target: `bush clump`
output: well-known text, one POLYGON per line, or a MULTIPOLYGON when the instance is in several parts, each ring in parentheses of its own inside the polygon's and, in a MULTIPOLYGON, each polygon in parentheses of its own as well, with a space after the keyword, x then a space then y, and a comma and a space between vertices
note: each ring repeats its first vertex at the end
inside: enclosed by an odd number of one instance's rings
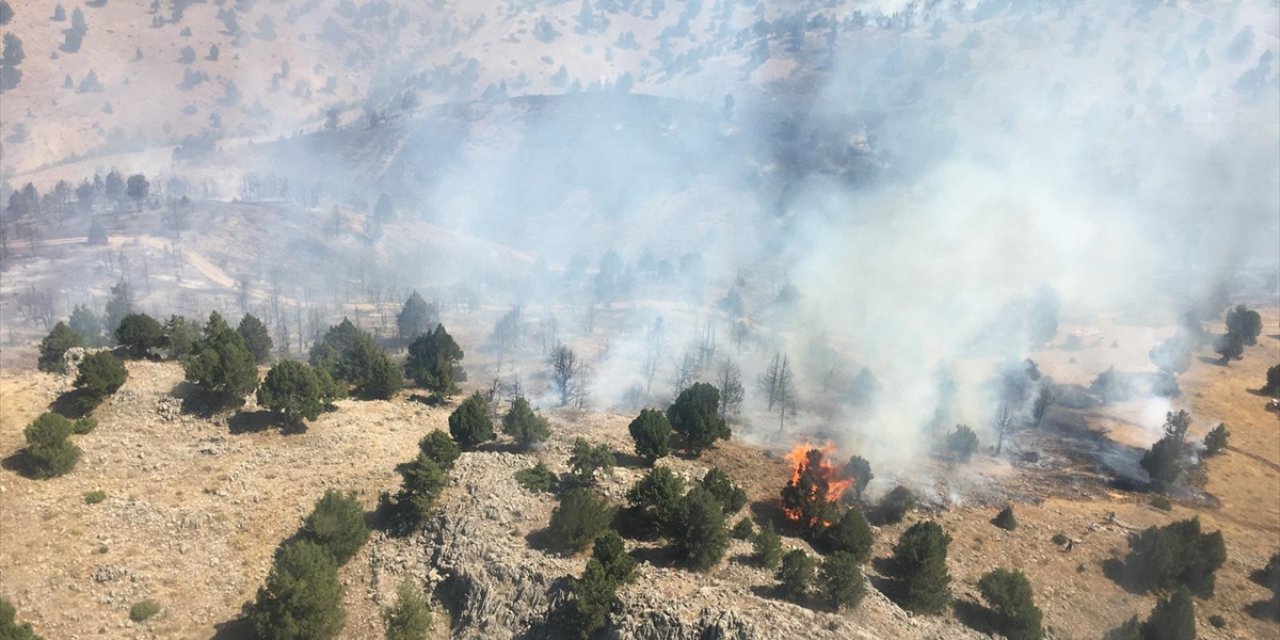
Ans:
POLYGON ((617 588, 634 577, 635 560, 626 554, 622 539, 615 531, 609 530, 595 540, 592 557, 588 562, 582 576, 574 579, 571 584, 573 599, 562 624, 574 637, 584 640, 594 637, 605 625, 608 613, 616 598, 617 588))
POLYGON ((956 460, 963 463, 969 462, 973 454, 977 451, 979 443, 976 433, 969 427, 965 425, 956 425, 955 429, 947 438, 947 446, 956 460))
POLYGON ((384 350, 376 346, 371 335, 355 326, 349 319, 345 318, 338 325, 332 326, 310 352, 310 363, 313 367, 326 370, 331 378, 342 388, 354 387, 357 395, 367 399, 389 399, 403 387, 403 375, 399 367, 392 363, 384 350))
POLYGON ((651 536, 665 534, 673 529, 680 502, 684 494, 684 482, 666 467, 655 467, 633 485, 628 491, 626 496, 631 512, 635 517, 642 534, 651 536))
POLYGON ((363 509, 353 493, 344 494, 338 491, 330 489, 317 501, 311 513, 306 517, 301 532, 301 537, 315 543, 328 552, 335 562, 340 566, 356 553, 369 537, 369 531, 365 521, 363 509))
POLYGON ((596 537, 608 527, 614 516, 614 508, 605 498, 586 488, 575 488, 567 493, 552 513, 548 530, 549 536, 567 550, 578 551, 593 543, 596 537))
POLYGON ((1125 574, 1135 587, 1143 591, 1156 589, 1169 590, 1184 586, 1199 597, 1211 597, 1214 591, 1216 570, 1226 562, 1226 549, 1221 532, 1202 533, 1198 517, 1188 520, 1175 522, 1163 527, 1150 527, 1129 540, 1130 552, 1125 561, 1125 574))
POLYGON ((245 348, 243 339, 236 331, 232 330, 217 312, 211 312, 195 354, 184 363, 186 380, 197 385, 221 404, 238 403, 256 388, 258 381, 258 370, 253 355, 245 348))
POLYGON ((681 391, 667 412, 667 418, 673 430, 683 436, 683 443, 686 450, 697 457, 705 450, 712 447, 717 440, 730 438, 731 431, 726 421, 719 414, 719 389, 708 383, 698 382, 681 391))
POLYGON ((73 444, 68 439, 74 428, 72 421, 56 413, 47 412, 35 419, 24 431, 26 442, 25 459, 29 472, 33 477, 43 479, 64 475, 72 470, 81 456, 81 449, 73 444))
POLYGON ((793 549, 781 557, 781 565, 775 575, 778 591, 784 598, 795 601, 801 600, 806 594, 814 577, 816 563, 807 553, 799 549, 793 549))
POLYGON ((153 600, 148 599, 136 603, 131 606, 129 614, 130 619, 134 622, 142 622, 156 615, 160 612, 161 608, 159 604, 153 600))
POLYGON ((121 360, 107 350, 88 354, 82 361, 76 378, 72 384, 79 392, 78 409, 86 413, 97 407, 104 400, 122 386, 127 379, 129 373, 121 360))
POLYGON ((874 538, 870 526, 861 511, 856 508, 849 508, 837 520, 817 537, 816 544, 820 551, 828 554, 845 553, 852 555, 859 564, 865 562, 869 559, 874 538))
POLYGON ((990 608, 991 617, 990 622, 995 629, 1009 640, 1039 640, 1043 637, 1042 612, 1035 606, 1032 587, 1026 576, 1022 572, 997 569, 982 576, 978 584, 979 589, 990 608))
POLYGON ((102 502, 106 499, 107 495, 103 490, 95 490, 90 492, 85 493, 83 497, 85 503, 91 505, 97 504, 102 502))
POLYGON ((1018 527, 1018 523, 1011 506, 1007 506, 995 516, 991 522, 997 527, 1007 531, 1013 531, 1018 527))
POLYGON ((677 553, 694 570, 705 570, 714 566, 723 558, 729 543, 729 537, 725 522, 725 514, 717 497, 700 486, 694 486, 683 498, 676 512, 674 547, 677 553))
POLYGON ((1185 441, 1190 425, 1190 415, 1181 410, 1176 413, 1168 412, 1164 430, 1165 435, 1140 459, 1140 464, 1150 475, 1153 487, 1157 490, 1162 491, 1173 484, 1181 476, 1187 465, 1186 445, 1185 441))
POLYGON ((605 444, 593 445, 583 438, 575 438, 575 440, 569 462, 574 481, 580 485, 587 486, 595 483, 595 475, 598 470, 608 474, 617 463, 609 447, 605 444))
POLYGON ((721 506, 726 515, 737 513, 746 504, 747 498, 745 491, 739 486, 733 484, 729 476, 718 468, 712 468, 704 476, 701 481, 701 486, 714 496, 721 506))
POLYGON ((890 524, 901 522, 905 515, 916 505, 916 498, 913 492, 903 486, 899 485, 881 498, 877 505, 877 514, 881 521, 890 524))
POLYGON ((130 313, 123 317, 114 334, 117 344, 124 349, 129 356, 135 358, 147 358, 150 354, 151 350, 162 347, 164 342, 164 334, 162 325, 148 314, 130 313))
POLYGON ((433 622, 429 607, 421 589, 415 587, 413 583, 407 580, 398 585, 396 604, 385 611, 384 616, 386 627, 386 640, 426 640, 426 635, 433 622))
POLYGON ((278 414, 288 430, 299 430, 304 428, 304 420, 315 420, 324 407, 324 402, 320 382, 312 368, 301 362, 290 360, 283 360, 272 367, 257 390, 256 398, 259 405, 278 414))
POLYGON ((752 539, 752 560, 759 566, 765 568, 772 568, 777 567, 782 556, 781 538, 771 522, 767 522, 752 539))
POLYGON ((492 423, 487 410, 487 405, 482 395, 478 391, 470 396, 459 405, 448 418, 450 433, 459 446, 465 450, 470 450, 483 443, 492 440, 496 437, 492 423))
POLYGON ((464 357, 464 352, 440 323, 434 329, 418 335, 409 345, 405 371, 420 386, 441 397, 457 393, 454 373, 459 363, 464 357))
POLYGON ((545 493, 551 490, 554 480, 554 475, 543 461, 538 461, 533 467, 520 470, 515 473, 515 478, 520 485, 525 489, 534 493, 545 493))
POLYGON ((1151 499, 1150 503, 1152 507, 1162 511, 1168 512, 1173 510, 1173 505, 1171 501, 1167 496, 1161 495, 1156 495, 1151 499))
POLYGON ((273 346, 273 342, 265 325, 256 317, 250 314, 245 314, 237 328, 237 332, 241 337, 246 349, 259 364, 267 362, 270 358, 273 346))
POLYGON ((753 534, 753 525, 749 518, 744 517, 737 522, 730 531, 732 538, 739 540, 747 540, 751 538, 753 534))
POLYGON ((524 397, 518 397, 502 420, 503 432, 513 438, 522 450, 528 451, 536 444, 546 441, 550 435, 550 427, 549 422, 546 418, 535 413, 528 402, 524 397))
POLYGON ((1208 432, 1203 441, 1205 449, 1204 456, 1210 456, 1217 455, 1228 447, 1228 440, 1230 433, 1226 428, 1225 424, 1220 424, 1208 432))
POLYGON ((864 577, 859 566, 860 562, 853 554, 841 551, 832 554, 824 559, 820 567, 819 583, 831 606, 835 611, 847 607, 856 607, 866 594, 866 585, 864 577))
POLYGON ((0 638, 7 640, 42 640, 41 636, 37 635, 29 623, 16 623, 16 608, 6 599, 0 596, 0 638))

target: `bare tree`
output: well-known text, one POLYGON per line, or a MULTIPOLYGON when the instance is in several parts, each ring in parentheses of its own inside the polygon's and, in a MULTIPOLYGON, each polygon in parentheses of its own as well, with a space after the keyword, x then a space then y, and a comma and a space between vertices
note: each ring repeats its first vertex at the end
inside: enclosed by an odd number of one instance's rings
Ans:
POLYGON ((570 404, 577 409, 584 409, 588 406, 590 397, 590 386, 593 375, 593 370, 589 362, 584 359, 576 361, 575 370, 570 384, 569 397, 570 404))
POLYGON ((720 391, 720 399, 719 416, 726 419, 731 416, 738 414, 744 401, 745 391, 741 381, 741 372, 739 366, 733 361, 726 359, 721 362, 717 375, 717 386, 720 391))
POLYGON ((563 344, 557 344, 548 358, 548 363, 552 370, 552 376, 553 384, 560 398, 560 406, 567 406, 573 398, 575 383, 574 378, 579 372, 581 368, 573 351, 563 344))
POLYGON ((696 381, 700 373, 697 357, 691 353, 685 353, 676 368, 672 379, 673 389, 673 396, 678 394, 694 382, 696 381))
POLYGON ((716 348, 716 330, 714 324, 710 321, 706 321, 697 346, 698 367, 699 371, 706 370, 711 364, 715 354, 716 348))
POLYGON ((1042 385, 1034 401, 1032 409, 1033 424, 1036 428, 1040 427, 1045 416, 1056 398, 1054 394, 1048 385, 1042 385))
POLYGON ((745 319, 739 319, 733 325, 731 337, 734 344, 740 354, 744 345, 750 336, 750 327, 745 319))
POLYGON ((793 374, 790 368, 788 356, 776 352, 774 358, 759 382, 761 390, 765 393, 769 411, 779 408, 779 427, 780 433, 784 426, 785 416, 789 408, 794 413, 795 398, 793 374))
POLYGON ((644 373, 646 378, 645 395, 651 394, 652 382, 663 353, 665 345, 666 330, 663 319, 659 315, 646 332, 646 354, 644 366, 644 373))
POLYGON ((997 446, 995 451, 995 455, 1000 455, 1006 436, 1013 432, 1014 423, 1007 405, 1002 405, 997 416, 996 428, 997 432, 997 446))

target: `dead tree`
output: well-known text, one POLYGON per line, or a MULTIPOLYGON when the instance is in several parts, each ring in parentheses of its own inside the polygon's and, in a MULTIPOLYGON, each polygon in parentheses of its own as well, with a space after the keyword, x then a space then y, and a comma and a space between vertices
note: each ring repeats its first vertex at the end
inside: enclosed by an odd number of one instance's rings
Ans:
POLYGON ((700 369, 698 365, 698 359, 691 353, 685 353, 681 360, 677 366, 672 380, 673 386, 673 396, 678 394, 694 382, 696 381, 700 373, 700 369))
POLYGON ((1048 410, 1052 405, 1055 399, 1053 392, 1047 385, 1041 387, 1035 399, 1032 410, 1033 423, 1036 428, 1040 428, 1043 420, 1046 415, 1048 410))
POLYGON ((721 418, 728 418, 739 413, 745 395, 745 391, 741 381, 741 372, 739 366, 731 360, 722 361, 717 373, 717 386, 720 391, 720 406, 718 412, 721 418))
POLYGON ((1002 450, 1004 439, 1013 431, 1014 423, 1007 405, 1002 405, 997 416, 996 428, 997 432, 997 443, 995 455, 999 456, 1002 450))
POLYGON ((646 355, 644 365, 644 372, 646 380, 645 392, 648 396, 651 392, 652 382, 663 354, 665 344, 666 328, 663 320, 659 315, 646 332, 646 355))
POLYGON ((769 411, 779 408, 779 431, 783 431, 786 412, 790 408, 794 414, 794 385, 793 374, 790 368, 788 356, 776 352, 773 360, 760 380, 760 388, 765 393, 769 411))
POLYGON ((552 350, 547 362, 552 370, 552 376, 553 384, 559 396, 560 402, 559 407, 567 406, 573 398, 575 385, 575 379, 581 368, 573 351, 563 344, 559 344, 552 350))

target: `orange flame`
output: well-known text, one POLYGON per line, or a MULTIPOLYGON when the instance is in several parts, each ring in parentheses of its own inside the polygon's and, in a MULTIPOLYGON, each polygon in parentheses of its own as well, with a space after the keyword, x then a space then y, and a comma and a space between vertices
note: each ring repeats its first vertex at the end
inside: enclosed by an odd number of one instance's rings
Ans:
MULTIPOLYGON (((836 456, 836 446, 834 442, 828 441, 819 447, 808 443, 799 444, 785 454, 784 458, 792 467, 792 474, 789 485, 794 486, 798 485, 801 474, 808 464, 807 460, 809 451, 816 450, 821 453, 817 471, 817 475, 827 483, 826 502, 836 502, 854 483, 854 478, 844 476, 842 469, 834 465, 832 461, 836 456)), ((790 520, 799 522, 803 517, 801 510, 784 507, 785 516, 790 520)), ((817 488, 810 495, 810 499, 816 499, 817 488)), ((830 525, 828 521, 823 525, 830 525)))

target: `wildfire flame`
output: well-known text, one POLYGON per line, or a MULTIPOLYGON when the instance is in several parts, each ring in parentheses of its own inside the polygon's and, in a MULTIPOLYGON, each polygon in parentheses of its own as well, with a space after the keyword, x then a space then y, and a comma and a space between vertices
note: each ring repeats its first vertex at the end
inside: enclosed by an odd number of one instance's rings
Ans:
MULTIPOLYGON (((835 443, 829 441, 819 447, 809 443, 798 444, 783 457, 792 467, 792 475, 789 486, 799 486, 801 476, 808 466, 809 452, 816 450, 821 454, 817 468, 808 471, 811 475, 815 475, 827 485, 825 501, 835 503, 854 483, 855 478, 844 476, 843 469, 833 464, 833 460, 838 460, 835 443)), ((805 517, 801 510, 784 505, 784 512, 788 519, 799 522, 805 517)), ((819 489, 815 486, 808 497, 812 500, 816 500, 819 489)))

